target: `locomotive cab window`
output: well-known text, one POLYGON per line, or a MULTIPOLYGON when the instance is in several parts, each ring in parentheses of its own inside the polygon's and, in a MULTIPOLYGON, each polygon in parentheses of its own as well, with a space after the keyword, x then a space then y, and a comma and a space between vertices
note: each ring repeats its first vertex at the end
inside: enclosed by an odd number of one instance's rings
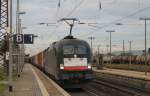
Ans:
POLYGON ((63 48, 64 54, 87 54, 87 48, 85 46, 81 45, 73 46, 75 45, 64 45, 63 48))
POLYGON ((74 54, 74 46, 72 45, 67 45, 63 46, 63 48, 64 54, 74 54))
POLYGON ((82 45, 78 45, 77 48, 76 53, 79 54, 87 54, 87 48, 86 47, 82 45))

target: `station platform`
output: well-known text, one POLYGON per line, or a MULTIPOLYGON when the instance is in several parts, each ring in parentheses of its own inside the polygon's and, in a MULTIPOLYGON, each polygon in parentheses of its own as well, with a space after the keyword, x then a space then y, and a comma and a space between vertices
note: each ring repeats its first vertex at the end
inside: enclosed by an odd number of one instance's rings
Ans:
POLYGON ((67 92, 60 87, 53 81, 49 78, 42 72, 38 69, 30 64, 25 64, 23 71, 20 78, 17 79, 14 83, 13 92, 7 92, 9 93, 5 96, 70 96, 67 92))
POLYGON ((141 72, 133 71, 125 70, 113 69, 105 68, 101 70, 94 69, 95 72, 107 73, 105 74, 109 73, 107 74, 118 75, 127 77, 140 79, 146 80, 150 80, 150 72, 147 72, 146 76, 145 73, 146 72, 141 72))

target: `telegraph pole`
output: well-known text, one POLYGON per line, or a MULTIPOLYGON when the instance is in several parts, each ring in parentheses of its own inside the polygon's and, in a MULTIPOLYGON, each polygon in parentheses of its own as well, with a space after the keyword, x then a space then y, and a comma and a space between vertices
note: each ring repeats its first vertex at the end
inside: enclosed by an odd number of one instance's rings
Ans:
POLYGON ((108 53, 109 45, 106 45, 107 51, 107 65, 108 63, 108 53))
POLYGON ((122 55, 122 62, 124 65, 124 61, 123 58, 125 55, 125 51, 124 40, 123 41, 123 47, 122 52, 123 50, 122 55))
POLYGON ((98 56, 100 53, 100 46, 102 45, 98 45, 97 48, 98 52, 98 56))
MULTIPOLYGON (((140 18, 140 20, 144 20, 145 22, 145 68, 147 65, 147 50, 146 52, 147 48, 147 40, 146 33, 147 29, 146 31, 147 27, 146 29, 147 25, 146 27, 147 21, 148 20, 150 20, 150 18, 140 18)), ((145 75, 147 75, 147 70, 145 70, 145 75)))
POLYGON ((111 33, 116 31, 112 30, 108 30, 105 32, 109 32, 110 34, 110 65, 111 63, 111 33))
POLYGON ((9 43, 9 91, 12 92, 13 90, 13 85, 12 82, 13 84, 12 78, 12 74, 13 70, 12 72, 13 63, 12 54, 13 54, 12 50, 13 52, 12 43, 12 0, 10 0, 8 1, 9 7, 8 6, 9 12, 9 30, 10 34, 9 43))
POLYGON ((98 53, 98 61, 99 65, 98 63, 98 68, 102 68, 102 62, 100 52, 100 46, 102 45, 98 45, 97 47, 98 53))
POLYGON ((132 46, 132 41, 129 41, 129 51, 130 59, 129 63, 131 66, 131 57, 132 53, 131 52, 132 48, 131 44, 132 46))
POLYGON ((93 36, 87 38, 91 40, 91 48, 93 54, 93 46, 92 48, 93 44, 93 39, 94 41, 95 37, 91 37, 93 36))

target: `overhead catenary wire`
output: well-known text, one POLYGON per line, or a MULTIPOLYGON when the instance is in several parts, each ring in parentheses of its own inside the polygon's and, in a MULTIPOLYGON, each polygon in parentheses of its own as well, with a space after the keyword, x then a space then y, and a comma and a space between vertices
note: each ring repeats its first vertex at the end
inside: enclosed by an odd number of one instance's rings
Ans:
MULTIPOLYGON (((80 8, 80 7, 84 2, 86 0, 81 0, 69 13, 65 16, 63 17, 68 17, 72 15, 76 10, 80 8)), ((60 1, 62 0, 58 0, 58 6, 57 11, 55 17, 56 18, 59 16, 57 16, 58 14, 58 9, 60 9, 61 3, 60 1)), ((102 7, 101 2, 102 1, 98 0, 98 2, 99 6, 98 4, 99 9, 100 11, 102 7)), ((117 1, 115 0, 112 2, 117 1)), ((57 20, 59 20, 58 18, 57 20)), ((56 20, 56 19, 55 19, 55 20, 56 20)))
POLYGON ((139 8, 143 8, 143 0, 138 0, 138 6, 139 8))
POLYGON ((88 36, 89 35, 93 34, 93 32, 96 32, 101 29, 108 27, 113 24, 118 23, 116 22, 121 21, 128 18, 129 17, 131 17, 143 11, 145 11, 145 10, 150 8, 150 6, 148 7, 146 7, 138 10, 133 13, 121 18, 111 22, 105 25, 101 26, 89 25, 96 28, 97 28, 97 29, 88 33, 81 36, 80 37, 88 36))
MULTIPOLYGON (((111 2, 107 2, 107 0, 103 0, 106 1, 107 5, 108 4, 116 3, 118 1, 116 0, 112 0, 111 2)), ((110 0, 108 0, 108 1, 109 1, 110 0)))
MULTIPOLYGON (((86 0, 81 0, 69 13, 65 16, 63 17, 68 17, 72 15, 76 10, 80 8, 80 7, 84 2, 86 0)), ((100 11, 102 9, 102 5, 100 0, 98 0, 98 5, 100 11)), ((117 0, 112 1, 115 2, 117 0)), ((61 0, 59 0, 59 1, 60 1, 61 0)), ((111 1, 111 3, 112 3, 112 2, 111 1)), ((59 6, 59 3, 58 4, 59 6)))
POLYGON ((58 15, 60 10, 59 6, 56 10, 56 12, 54 16, 54 20, 58 21, 56 20, 58 20, 58 15))
POLYGON ((61 3, 60 0, 58 1, 58 5, 59 9, 61 5, 59 4, 61 3))
MULTIPOLYGON (((122 18, 109 23, 110 24, 102 25, 104 26, 99 26, 89 25, 92 26, 98 29, 98 30, 94 30, 94 31, 95 32, 99 30, 100 29, 107 27, 114 23, 114 22, 121 21, 121 20, 131 16, 139 12, 140 11, 145 10, 145 8, 141 9, 134 13, 129 15, 122 18)), ((73 9, 73 10, 68 13, 67 16, 69 16, 73 14, 82 4, 85 0, 81 0, 73 9)), ((59 11, 61 6, 61 2, 60 1, 62 0, 58 0, 58 6, 56 14, 55 18, 56 16, 56 20, 57 19, 59 11)), ((93 32, 93 31, 91 32, 90 32, 87 34, 85 34, 85 36, 88 35, 88 34, 92 34, 93 32)), ((100 2, 101 0, 98 1, 100 2)), ((113 0, 116 1, 118 0, 113 0)), ((99 7, 100 7, 100 6, 99 5, 99 7)))
MULTIPOLYGON (((62 4, 61 0, 58 0, 57 10, 55 15, 54 16, 54 17, 57 22, 60 18, 58 16, 60 12, 60 11, 64 10, 62 8, 64 7, 60 5, 62 5, 61 2, 62 4)), ((74 13, 83 3, 85 0, 82 0, 76 5, 75 6, 66 16, 59 16, 62 17, 68 17, 74 13)), ((56 31, 56 30, 55 29, 55 31, 56 31)))
POLYGON ((57 22, 58 18, 58 15, 60 11, 61 5, 61 0, 58 0, 56 12, 54 15, 53 19, 54 17, 54 21, 55 19, 57 22))
POLYGON ((103 9, 102 8, 102 5, 100 0, 99 0, 98 4, 99 2, 99 10, 103 9))
POLYGON ((80 7, 84 2, 86 0, 81 0, 69 13, 64 17, 68 17, 71 16, 79 7, 80 9, 80 7))

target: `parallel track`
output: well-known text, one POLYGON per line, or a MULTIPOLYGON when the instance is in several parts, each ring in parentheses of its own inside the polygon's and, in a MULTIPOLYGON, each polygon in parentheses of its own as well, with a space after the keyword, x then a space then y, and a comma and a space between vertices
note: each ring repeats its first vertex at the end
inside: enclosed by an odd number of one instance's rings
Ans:
POLYGON ((118 91, 119 92, 127 94, 130 96, 150 96, 150 93, 144 92, 140 90, 132 88, 119 85, 117 85, 110 82, 112 81, 108 82, 107 82, 99 80, 93 80, 93 82, 99 85, 101 85, 105 86, 109 88, 111 88, 118 91))
POLYGON ((129 88, 118 85, 112 84, 111 83, 99 80, 93 80, 93 81, 85 86, 83 86, 82 91, 83 92, 79 91, 81 92, 68 92, 73 96, 150 96, 150 94, 148 93, 143 92, 132 88, 129 88))

